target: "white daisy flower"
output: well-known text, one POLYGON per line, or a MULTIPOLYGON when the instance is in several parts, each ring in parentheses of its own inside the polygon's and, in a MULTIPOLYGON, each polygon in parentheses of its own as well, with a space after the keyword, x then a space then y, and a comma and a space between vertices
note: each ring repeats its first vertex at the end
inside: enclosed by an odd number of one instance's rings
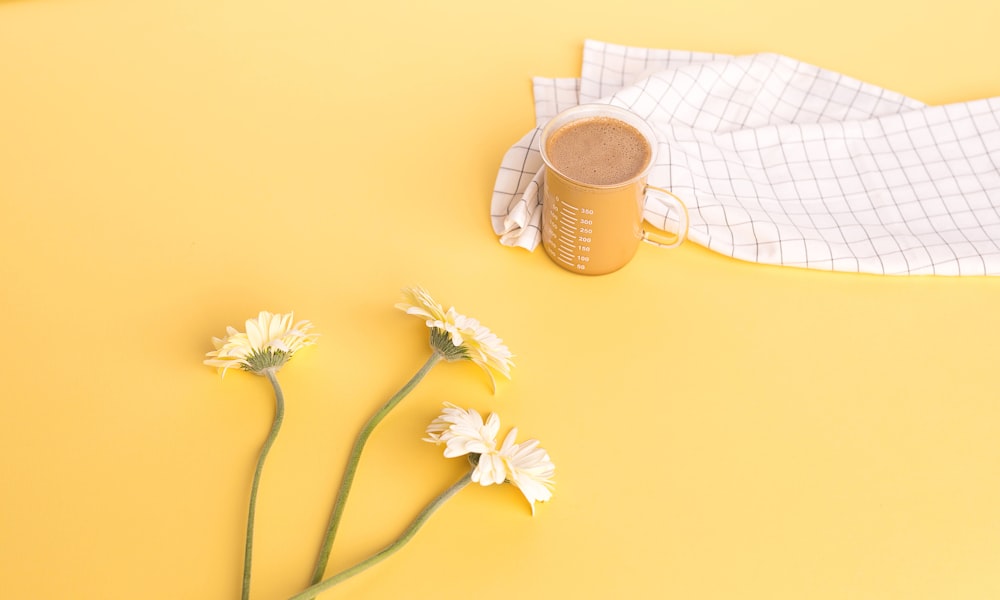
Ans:
POLYGON ((249 319, 245 322, 246 332, 241 332, 231 326, 227 327, 227 335, 223 338, 213 337, 212 341, 216 349, 207 353, 204 364, 218 368, 223 377, 227 369, 237 367, 259 375, 268 370, 276 371, 282 366, 299 350, 315 343, 319 334, 307 333, 312 327, 311 322, 305 320, 295 323, 293 313, 284 314, 261 311, 256 319, 249 319))
POLYGON ((484 486, 506 483, 510 483, 517 487, 528 501, 533 515, 535 502, 546 502, 552 497, 554 466, 547 452, 541 448, 537 440, 527 440, 520 444, 515 443, 518 429, 512 428, 498 449, 496 445, 496 438, 500 425, 499 417, 492 412, 485 420, 475 409, 463 409, 451 403, 445 403, 445 407, 441 414, 429 424, 425 441, 446 446, 444 454, 448 458, 469 455, 475 465, 470 479, 484 486))
POLYGON ((448 361, 469 360, 481 367, 487 374, 495 391, 494 370, 509 379, 513 355, 500 338, 477 320, 459 313, 452 307, 446 310, 423 289, 419 287, 411 287, 403 290, 405 301, 395 304, 397 308, 407 313, 422 318, 431 330, 431 345, 435 352, 448 361))

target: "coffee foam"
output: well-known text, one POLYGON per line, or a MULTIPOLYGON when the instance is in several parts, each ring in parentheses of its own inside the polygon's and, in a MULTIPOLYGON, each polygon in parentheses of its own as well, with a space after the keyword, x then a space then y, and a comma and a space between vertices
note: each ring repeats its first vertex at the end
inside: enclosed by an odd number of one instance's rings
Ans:
POLYGON ((611 117, 598 116, 585 118, 566 124, 550 135, 546 145, 546 150, 549 160, 557 171, 577 182, 594 185, 612 185, 628 181, 639 175, 649 164, 652 152, 649 144, 639 130, 627 123, 611 117))

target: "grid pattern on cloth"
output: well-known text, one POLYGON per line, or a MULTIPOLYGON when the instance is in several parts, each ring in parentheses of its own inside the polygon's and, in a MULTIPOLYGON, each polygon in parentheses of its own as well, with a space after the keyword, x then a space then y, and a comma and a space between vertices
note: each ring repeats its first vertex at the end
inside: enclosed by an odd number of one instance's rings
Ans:
MULTIPOLYGON (((624 107, 644 117, 658 133, 658 159, 649 177, 649 184, 670 189, 686 201, 690 211, 689 240, 723 254, 747 261, 820 269, 887 274, 1000 275, 1000 99, 987 99, 934 107, 846 76, 775 54, 733 56, 637 48, 587 41, 581 79, 534 79, 537 126, 510 149, 501 163, 491 205, 493 225, 503 244, 531 249, 538 246, 544 169, 537 148, 540 127, 558 112, 582 102, 604 102, 624 107)), ((673 231, 675 220, 667 207, 649 199, 644 219, 662 229, 673 231)))

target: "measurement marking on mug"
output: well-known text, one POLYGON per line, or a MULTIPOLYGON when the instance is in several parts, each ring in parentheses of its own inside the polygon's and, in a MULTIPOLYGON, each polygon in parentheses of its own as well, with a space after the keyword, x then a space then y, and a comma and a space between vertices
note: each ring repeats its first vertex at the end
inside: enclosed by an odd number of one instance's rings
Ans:
POLYGON ((571 255, 575 255, 575 245, 571 243, 568 243, 564 240, 560 241, 557 247, 561 253, 565 253, 571 255))
POLYGON ((559 228, 561 234, 560 245, 560 258, 580 271, 587 271, 587 265, 591 260, 590 254, 593 229, 592 231, 594 210, 564 204, 560 214, 564 219, 559 228))

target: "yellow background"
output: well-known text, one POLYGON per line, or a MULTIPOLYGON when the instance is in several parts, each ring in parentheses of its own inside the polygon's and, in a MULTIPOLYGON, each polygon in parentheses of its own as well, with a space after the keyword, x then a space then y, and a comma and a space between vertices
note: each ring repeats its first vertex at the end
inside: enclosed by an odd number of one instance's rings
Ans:
POLYGON ((542 441, 558 467, 555 497, 532 516, 514 487, 470 488, 449 501, 402 552, 323 596, 333 598, 1000 599, 1000 468, 997 279, 893 278, 784 269, 737 262, 690 244, 671 252, 643 246, 633 263, 617 274, 591 279, 562 271, 543 255, 501 247, 489 227, 489 198, 501 155, 534 124, 530 76, 577 77, 583 40, 729 53, 778 52, 937 104, 1000 95, 1000 4, 988 0, 842 1, 458 0, 342 2, 27 0, 0 2, 0 395, 0 598, 213 599, 238 597, 249 477, 274 406, 266 380, 234 371, 223 379, 201 363, 212 337, 264 309, 312 320, 324 337, 280 372, 288 404, 284 427, 265 468, 258 510, 253 599, 288 598, 307 580, 350 442, 362 421, 417 370, 427 355, 425 326, 393 308, 403 286, 417 284, 494 330, 517 355, 513 378, 491 395, 484 375, 471 364, 439 365, 377 430, 366 452, 329 573, 378 549, 463 468, 419 437, 444 400, 500 414, 503 424, 542 441))

